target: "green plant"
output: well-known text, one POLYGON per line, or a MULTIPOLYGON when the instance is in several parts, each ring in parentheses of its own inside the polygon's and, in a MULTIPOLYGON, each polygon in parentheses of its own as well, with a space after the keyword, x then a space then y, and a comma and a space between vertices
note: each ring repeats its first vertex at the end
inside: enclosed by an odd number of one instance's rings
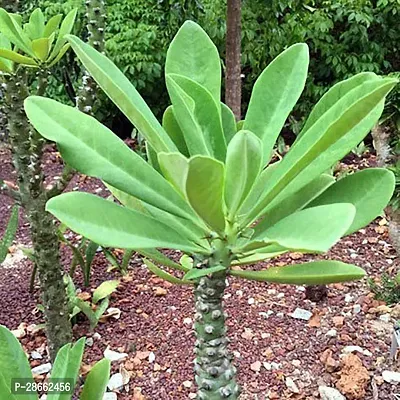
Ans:
POLYGON ((39 276, 46 320, 46 330, 52 360, 61 346, 71 341, 72 334, 67 312, 67 302, 59 256, 59 244, 52 216, 44 210, 47 199, 62 192, 68 182, 68 176, 63 175, 60 181, 52 183, 52 187, 47 190, 44 186, 44 174, 42 168, 42 158, 45 141, 31 126, 27 120, 23 107, 23 102, 29 95, 29 82, 35 80, 37 84, 36 94, 43 95, 46 91, 49 69, 58 62, 70 46, 64 36, 71 32, 75 20, 76 10, 71 12, 63 21, 61 15, 54 16, 46 23, 42 12, 38 9, 32 13, 28 23, 22 24, 21 16, 7 13, 4 9, 0 9, 0 68, 3 93, 7 111, 8 129, 14 165, 17 173, 17 191, 2 180, 0 187, 0 193, 9 195, 16 203, 21 205, 25 212, 29 223, 34 252, 33 256, 39 276))
MULTIPOLYGON (((34 382, 30 366, 27 358, 21 345, 11 332, 5 327, 0 324, 0 392, 3 399, 15 399, 21 397, 28 400, 39 400, 38 394, 31 392, 21 395, 21 393, 14 395, 14 390, 18 388, 14 380, 23 380, 22 385, 29 382, 32 384, 34 382)), ((47 395, 47 400, 57 400, 61 398, 64 400, 72 400, 80 369, 85 343, 85 338, 82 338, 73 345, 69 344, 64 345, 58 352, 53 365, 51 375, 49 380, 49 384, 53 383, 53 391, 47 395)), ((86 378, 84 386, 80 396, 80 400, 102 400, 109 379, 110 371, 110 360, 103 359, 94 365, 86 378)))
POLYGON ((228 277, 291 284, 320 284, 360 279, 365 272, 357 266, 329 260, 266 269, 259 271, 231 269, 232 265, 251 264, 293 250, 309 253, 324 253, 341 238, 366 225, 380 213, 391 197, 394 185, 393 173, 384 169, 374 169, 358 172, 337 182, 325 172, 362 140, 381 115, 385 97, 396 84, 396 79, 379 77, 373 73, 362 73, 334 86, 315 106, 293 146, 280 162, 269 164, 275 142, 290 112, 300 96, 305 84, 309 59, 307 45, 294 44, 275 59, 262 73, 255 84, 242 128, 238 133, 232 111, 220 102, 221 66, 218 51, 203 30, 193 22, 187 21, 169 46, 165 68, 167 88, 172 102, 160 125, 133 85, 109 59, 74 36, 68 38, 76 54, 99 85, 125 114, 145 138, 153 153, 152 166, 131 150, 107 128, 94 119, 72 108, 45 98, 33 97, 26 100, 25 109, 31 122, 44 137, 56 142, 64 160, 83 173, 103 179, 122 206, 86 193, 66 193, 47 202, 47 210, 75 231, 104 246, 135 249, 149 259, 147 263, 157 274, 178 284, 195 285, 196 378, 199 399, 237 399, 240 392, 235 380, 235 370, 227 350, 226 327, 222 301, 228 277), (192 265, 187 257, 179 264, 168 259, 157 248, 180 249, 194 261, 192 265), (173 275, 149 260, 185 272, 184 277, 173 275))
POLYGON ((75 286, 71 277, 67 275, 64 278, 66 283, 68 298, 70 318, 74 321, 76 316, 81 312, 86 315, 90 323, 90 329, 94 331, 99 321, 109 306, 109 296, 118 289, 119 281, 115 280, 105 281, 97 287, 93 293, 92 299, 92 303, 82 299, 78 295, 75 286))
POLYGON ((12 210, 10 218, 5 231, 3 237, 0 242, 0 264, 3 263, 8 253, 9 246, 11 246, 16 234, 18 227, 18 216, 19 210, 18 206, 14 206, 12 210))
POLYGON ((398 275, 392 279, 388 274, 383 274, 381 278, 379 284, 372 279, 368 279, 368 283, 371 290, 375 295, 375 299, 384 301, 388 305, 400 303, 400 276, 398 275))

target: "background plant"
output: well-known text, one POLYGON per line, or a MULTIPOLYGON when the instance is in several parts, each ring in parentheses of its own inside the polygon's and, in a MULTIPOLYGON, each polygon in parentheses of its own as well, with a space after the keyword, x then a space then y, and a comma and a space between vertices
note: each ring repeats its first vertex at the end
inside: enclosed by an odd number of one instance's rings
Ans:
POLYGON ((102 179, 123 206, 86 193, 69 193, 50 200, 46 208, 73 230, 104 246, 137 250, 153 261, 185 272, 184 277, 173 275, 149 261, 152 270, 176 283, 194 285, 196 314, 196 377, 199 398, 209 399, 238 398, 239 390, 235 380, 235 370, 227 350, 225 319, 222 302, 228 275, 246 279, 291 284, 322 284, 361 278, 365 271, 355 266, 335 261, 321 261, 256 271, 231 269, 232 265, 246 265, 293 250, 309 253, 324 253, 341 238, 366 225, 381 212, 393 193, 394 179, 392 172, 382 169, 365 170, 336 181, 325 172, 362 140, 381 115, 385 97, 398 82, 392 78, 382 78, 372 73, 362 73, 336 85, 317 103, 291 149, 279 163, 270 163, 274 145, 288 116, 304 89, 309 61, 307 45, 292 45, 266 68, 255 83, 246 116, 238 131, 233 112, 220 101, 221 83, 221 66, 218 51, 203 30, 193 22, 186 22, 169 46, 165 68, 167 86, 172 105, 165 112, 161 126, 132 84, 112 62, 76 37, 68 37, 75 52, 98 84, 126 115, 145 138, 153 154, 150 165, 133 152, 104 125, 72 108, 48 99, 32 97, 25 102, 25 109, 35 128, 48 139, 56 141, 64 160, 81 172, 102 179), (156 248, 180 249, 193 260, 193 264, 168 262, 156 248))
POLYGON ((18 225, 18 216, 19 210, 18 206, 14 206, 11 212, 11 214, 4 233, 0 241, 0 264, 4 261, 8 253, 8 251, 14 240, 17 231, 18 225))

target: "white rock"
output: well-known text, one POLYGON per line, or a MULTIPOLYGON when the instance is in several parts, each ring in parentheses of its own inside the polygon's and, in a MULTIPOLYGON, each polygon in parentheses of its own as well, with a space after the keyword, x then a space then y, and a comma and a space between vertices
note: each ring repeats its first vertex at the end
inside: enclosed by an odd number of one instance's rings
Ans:
POLYGON ((115 361, 119 361, 124 359, 128 357, 128 354, 126 353, 121 353, 110 350, 109 346, 108 345, 106 349, 104 352, 104 357, 112 362, 115 361))
POLYGON ((345 302, 348 303, 354 300, 354 298, 351 294, 347 293, 345 296, 345 302))
POLYGON ((112 391, 121 389, 124 385, 124 381, 123 377, 121 373, 117 373, 113 375, 112 375, 107 385, 108 389, 112 391))
POLYGON ((241 290, 237 290, 236 292, 236 296, 237 295, 240 297, 244 296, 243 295, 243 291, 241 290))
POLYGON ((384 315, 380 315, 379 318, 382 321, 387 323, 390 322, 390 318, 391 318, 390 314, 382 314, 384 315))
POLYGON ((31 354, 31 358, 34 360, 42 359, 44 357, 37 351, 32 351, 31 354))
POLYGON ((156 357, 154 352, 150 352, 148 359, 149 363, 153 363, 154 362, 156 357))
POLYGON ((110 392, 106 392, 104 395, 102 400, 117 400, 118 398, 117 399, 117 394, 115 393, 110 392))
POLYGON ((193 322, 191 318, 184 318, 183 323, 186 325, 192 325, 193 322))
POLYGON ((253 298, 249 298, 248 300, 248 304, 251 305, 255 303, 255 299, 253 298))
POLYGON ((319 388, 318 388, 321 398, 321 400, 346 400, 346 399, 337 389, 325 386, 319 386, 319 388))
POLYGON ((359 256, 355 253, 351 253, 350 256, 353 260, 354 259, 358 257, 359 256))
POLYGON ((1 265, 2 268, 7 268, 5 269, 18 267, 19 263, 26 258, 27 258, 21 249, 17 249, 14 253, 9 253, 1 265))
POLYGON ((382 377, 384 380, 384 381, 392 384, 396 384, 400 383, 400 372, 397 372, 386 370, 382 372, 382 377))
POLYGON ((307 289, 303 286, 297 286, 296 289, 296 291, 303 292, 307 289))
POLYGON ((197 398, 197 394, 195 393, 190 393, 189 396, 190 399, 196 399, 197 398))
POLYGON ((186 388, 191 388, 193 383, 190 381, 188 380, 183 382, 183 386, 186 388))
POLYGON ((276 293, 276 289, 267 289, 267 294, 271 295, 275 295, 276 293))
POLYGON ((307 321, 311 318, 313 314, 309 311, 304 309, 298 308, 296 308, 296 309, 291 315, 293 318, 307 321))
POLYGON ((280 318, 284 317, 285 314, 282 312, 280 312, 275 315, 280 318))
POLYGON ((285 297, 285 294, 283 292, 279 292, 281 293, 278 293, 277 298, 280 299, 285 297))
POLYGON ((299 389, 295 383, 292 378, 288 377, 286 377, 285 382, 286 385, 289 390, 293 393, 298 393, 300 392, 299 389))
POLYGON ((361 346, 356 346, 348 345, 350 346, 345 346, 342 350, 342 354, 345 355, 351 353, 358 352, 366 356, 372 356, 372 353, 369 351, 360 347, 361 346))
POLYGON ((335 329, 330 329, 326 334, 326 336, 331 337, 336 337, 337 335, 337 330, 335 329))
POLYGON ((353 307, 353 314, 355 314, 355 315, 360 313, 361 311, 361 305, 359 304, 355 304, 353 307))
POLYGON ((97 340, 101 338, 101 335, 100 334, 96 332, 97 333, 94 333, 92 337, 97 340))
POLYGON ((92 347, 94 343, 94 342, 93 338, 87 338, 86 341, 86 345, 90 347, 92 347))
POLYGON ((47 364, 43 364, 36 367, 32 368, 32 373, 37 375, 41 375, 46 374, 51 371, 52 365, 51 363, 45 363, 47 364))
POLYGON ((275 313, 271 310, 266 311, 268 312, 259 312, 259 315, 267 319, 272 315, 275 313))

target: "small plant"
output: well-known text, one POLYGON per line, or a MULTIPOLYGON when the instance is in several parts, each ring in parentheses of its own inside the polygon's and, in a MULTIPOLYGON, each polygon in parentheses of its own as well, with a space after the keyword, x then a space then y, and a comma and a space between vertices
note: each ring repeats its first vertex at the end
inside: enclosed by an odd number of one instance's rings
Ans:
POLYGON ((18 227, 18 219, 19 207, 15 205, 12 210, 11 215, 4 234, 2 239, 0 241, 0 264, 3 263, 8 253, 9 246, 11 246, 16 234, 18 227))
POLYGON ((400 303, 400 275, 395 276, 397 277, 392 278, 387 274, 383 274, 379 283, 376 282, 372 279, 368 279, 368 283, 372 292, 374 293, 377 300, 382 300, 388 305, 400 303))
POLYGON ((285 284, 324 284, 359 279, 366 273, 359 267, 332 260, 327 260, 264 269, 260 271, 232 268, 271 258, 289 251, 308 253, 324 253, 340 239, 366 225, 382 211, 393 193, 394 175, 385 169, 370 169, 353 174, 337 182, 325 173, 363 139, 381 115, 385 97, 397 83, 396 79, 380 77, 372 73, 362 73, 336 85, 316 104, 292 148, 279 162, 271 163, 274 145, 289 114, 300 96, 306 81, 309 58, 306 44, 294 44, 276 58, 264 71, 255 83, 246 116, 239 132, 232 111, 220 101, 221 83, 221 65, 218 51, 205 32, 195 23, 187 21, 169 46, 165 69, 167 86, 172 104, 166 111, 161 125, 131 83, 110 60, 74 36, 68 38, 77 55, 98 84, 126 115, 146 140, 152 156, 150 165, 99 122, 75 109, 45 98, 33 97, 26 100, 25 109, 31 122, 44 137, 56 142, 64 160, 82 173, 102 179, 122 205, 86 193, 72 192, 50 199, 46 209, 73 230, 106 247, 136 249, 148 259, 148 267, 171 282, 194 285, 195 303, 196 364, 195 369, 199 400, 237 399, 240 391, 235 378, 236 370, 228 353, 223 299, 228 276, 252 280, 285 284), (159 248, 178 249, 188 256, 179 265, 160 253, 159 248), (163 265, 177 269, 176 276, 163 269, 163 265))
MULTIPOLYGON (((21 380, 25 381, 20 384, 24 386, 28 383, 32 385, 34 381, 28 360, 21 345, 11 332, 5 327, 0 324, 0 346, 1 350, 0 361, 0 391, 2 399, 12 399, 19 398, 23 393, 26 400, 39 400, 38 394, 31 391, 30 394, 16 391, 14 390, 18 388, 15 381, 21 380)), ((82 338, 73 345, 69 344, 64 345, 58 352, 54 362, 49 380, 49 386, 53 386, 53 391, 47 395, 47 400, 71 400, 74 394, 83 355, 85 343, 85 338, 82 338)), ((110 360, 104 359, 95 364, 87 376, 80 396, 80 400, 102 400, 109 379, 110 371, 110 360)))
POLYGON ((77 291, 71 277, 67 275, 64 277, 67 289, 70 318, 74 321, 76 316, 81 312, 86 315, 90 323, 90 329, 94 330, 103 315, 109 306, 109 296, 117 290, 119 283, 117 280, 106 281, 97 287, 93 293, 92 299, 92 303, 81 298, 77 292, 77 291))

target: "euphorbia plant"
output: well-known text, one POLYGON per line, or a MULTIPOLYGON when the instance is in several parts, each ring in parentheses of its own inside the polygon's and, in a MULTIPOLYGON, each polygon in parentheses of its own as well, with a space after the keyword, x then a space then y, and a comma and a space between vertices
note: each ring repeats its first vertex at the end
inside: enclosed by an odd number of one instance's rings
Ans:
POLYGON ((266 68, 255 84, 246 116, 238 132, 233 113, 220 101, 221 71, 218 52, 204 31, 193 22, 186 22, 169 47, 166 64, 166 81, 172 104, 166 111, 161 125, 132 85, 110 60, 75 37, 68 37, 73 49, 96 81, 148 141, 152 166, 132 151, 107 128, 92 118, 72 108, 44 98, 32 97, 25 102, 25 109, 33 125, 45 137, 56 142, 65 161, 85 174, 103 179, 122 206, 86 193, 68 193, 52 199, 47 204, 47 209, 73 230, 104 246, 137 249, 148 258, 147 264, 153 272, 174 283, 194 285, 195 301, 196 364, 195 368, 199 399, 238 399, 239 388, 235 380, 235 369, 228 354, 224 311, 222 301, 227 279, 231 275, 245 279, 291 284, 314 284, 340 282, 364 277, 364 271, 357 266, 326 260, 255 271, 231 267, 271 258, 289 251, 324 253, 340 239, 364 226, 380 213, 392 194, 394 182, 392 173, 382 169, 362 171, 336 182, 325 172, 364 138, 381 114, 385 97, 398 81, 364 72, 334 86, 313 109, 299 137, 285 157, 279 162, 270 161, 274 144, 290 112, 303 90, 308 68, 308 50, 306 44, 297 44, 287 49, 266 68), (178 249, 190 256, 194 263, 176 264, 159 252, 159 248, 178 249), (161 265, 185 271, 184 278, 171 275, 161 265))

